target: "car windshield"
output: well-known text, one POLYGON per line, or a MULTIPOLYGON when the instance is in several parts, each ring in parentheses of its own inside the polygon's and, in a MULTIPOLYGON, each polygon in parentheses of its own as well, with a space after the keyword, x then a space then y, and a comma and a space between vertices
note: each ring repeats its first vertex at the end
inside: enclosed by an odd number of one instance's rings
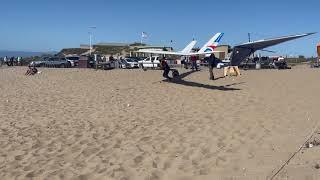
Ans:
POLYGON ((127 62, 134 62, 134 60, 130 59, 126 59, 127 62))
POLYGON ((69 60, 79 60, 79 57, 65 57, 69 60))

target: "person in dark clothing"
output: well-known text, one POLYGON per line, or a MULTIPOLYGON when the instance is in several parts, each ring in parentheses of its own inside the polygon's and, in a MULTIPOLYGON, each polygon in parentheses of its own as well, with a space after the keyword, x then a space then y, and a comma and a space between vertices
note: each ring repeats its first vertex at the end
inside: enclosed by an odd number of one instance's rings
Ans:
POLYGON ((183 57, 183 60, 182 58, 181 63, 185 69, 188 69, 188 57, 183 57))
POLYGON ((170 80, 173 79, 168 76, 168 75, 170 71, 170 68, 165 59, 164 57, 161 61, 161 67, 163 70, 163 77, 165 77, 165 78, 170 80))
POLYGON ((198 71, 197 62, 197 57, 195 56, 191 56, 192 70, 194 70, 198 71))
POLYGON ((25 74, 26 75, 34 75, 38 73, 37 67, 36 69, 34 66, 29 66, 29 68, 25 74))
POLYGON ((210 80, 214 80, 213 69, 214 68, 216 63, 216 59, 214 54, 211 54, 209 58, 208 59, 209 74, 209 78, 210 80))
POLYGON ((109 58, 109 61, 112 62, 114 61, 114 58, 112 54, 109 58))
POLYGON ((15 57, 11 57, 10 60, 10 65, 8 66, 14 66, 14 61, 15 57))

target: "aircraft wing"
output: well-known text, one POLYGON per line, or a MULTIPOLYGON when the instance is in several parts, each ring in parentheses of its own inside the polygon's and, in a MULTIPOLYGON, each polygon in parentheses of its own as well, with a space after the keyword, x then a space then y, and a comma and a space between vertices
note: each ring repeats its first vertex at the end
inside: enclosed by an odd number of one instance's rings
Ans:
POLYGON ((173 55, 184 56, 188 54, 179 52, 161 51, 151 50, 145 49, 141 49, 138 51, 137 52, 147 53, 154 54, 170 55, 173 55))
POLYGON ((314 34, 316 33, 305 33, 307 34, 303 34, 288 36, 282 37, 269 39, 250 42, 234 46, 233 51, 231 58, 231 64, 235 66, 240 64, 241 62, 242 61, 248 57, 253 53, 258 50, 261 50, 266 48, 272 46, 283 43, 287 41, 288 41, 300 38, 314 34))
POLYGON ((223 52, 225 51, 213 51, 203 52, 187 53, 176 52, 164 51, 148 50, 140 49, 142 50, 140 50, 136 52, 148 53, 155 54, 170 55, 185 56, 192 56, 203 55, 216 53, 223 52))
POLYGON ((199 55, 204 55, 216 53, 225 52, 223 51, 210 51, 206 52, 200 52, 190 53, 187 55, 191 56, 196 55, 194 56, 199 55))

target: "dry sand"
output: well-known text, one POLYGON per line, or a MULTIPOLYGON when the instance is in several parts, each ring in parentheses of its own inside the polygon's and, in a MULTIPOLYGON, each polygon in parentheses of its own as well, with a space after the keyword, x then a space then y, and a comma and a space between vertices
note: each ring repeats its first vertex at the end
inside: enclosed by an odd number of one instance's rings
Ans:
MULTIPOLYGON (((176 83, 162 82, 161 71, 123 70, 99 71, 80 69, 39 69, 43 73, 29 77, 24 76, 25 67, 0 68, 0 179, 68 179, 175 180, 250 179, 254 180, 270 178, 278 169, 299 147, 305 140, 319 120, 320 114, 319 106, 320 92, 320 70, 303 67, 280 71, 276 70, 242 71, 242 77, 221 78, 209 82, 207 70, 191 73, 181 69, 184 79, 176 83)), ((303 149, 278 175, 275 179, 320 179, 320 170, 315 168, 316 163, 320 163, 320 146, 307 149, 303 149)), ((222 75, 221 70, 215 70, 216 78, 222 75)))

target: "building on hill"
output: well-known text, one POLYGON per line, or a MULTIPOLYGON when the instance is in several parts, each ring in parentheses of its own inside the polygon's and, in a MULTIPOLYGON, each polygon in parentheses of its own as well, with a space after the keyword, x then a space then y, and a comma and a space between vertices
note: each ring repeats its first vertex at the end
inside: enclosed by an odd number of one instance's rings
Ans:
POLYGON ((102 46, 117 47, 127 47, 131 45, 127 43, 98 43, 93 46, 102 46))
POLYGON ((84 44, 80 44, 80 49, 85 49, 89 50, 90 49, 90 45, 84 44))
MULTIPOLYGON (((172 47, 158 46, 154 46, 138 43, 130 43, 132 44, 126 43, 98 43, 94 45, 93 46, 93 51, 98 54, 105 56, 110 56, 112 55, 117 58, 118 57, 132 56, 143 57, 148 56, 146 55, 148 54, 136 52, 140 49, 153 49, 171 51, 174 49, 172 47)), ((79 49, 85 49, 89 51, 90 47, 89 45, 81 44, 79 49)))

